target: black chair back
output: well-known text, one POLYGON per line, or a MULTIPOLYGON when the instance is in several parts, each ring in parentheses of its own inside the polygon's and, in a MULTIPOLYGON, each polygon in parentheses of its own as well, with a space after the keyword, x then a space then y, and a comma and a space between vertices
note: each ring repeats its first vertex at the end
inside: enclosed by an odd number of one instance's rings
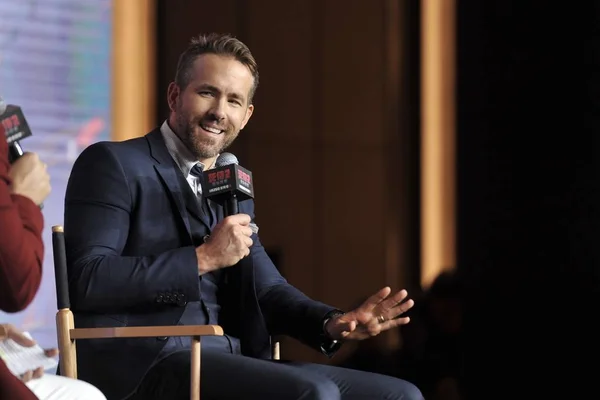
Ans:
POLYGON ((67 265, 64 232, 63 226, 54 226, 52 229, 52 241, 54 261, 55 280, 57 297, 57 308, 58 310, 70 308, 70 302, 68 285, 67 265))

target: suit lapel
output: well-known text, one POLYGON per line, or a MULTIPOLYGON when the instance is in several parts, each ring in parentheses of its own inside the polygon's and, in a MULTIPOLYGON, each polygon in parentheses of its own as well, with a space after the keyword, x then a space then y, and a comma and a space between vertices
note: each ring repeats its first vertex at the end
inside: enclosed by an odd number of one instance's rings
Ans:
POLYGON ((213 225, 211 225, 211 213, 207 203, 206 199, 201 200, 205 203, 201 205, 197 197, 193 192, 188 183, 186 179, 184 178, 182 173, 177 174, 180 186, 183 188, 182 192, 185 204, 187 210, 190 214, 192 216, 201 222, 210 230, 213 225))
POLYGON ((159 129, 158 128, 146 135, 150 148, 150 152, 156 163, 154 167, 163 184, 171 195, 175 204, 179 214, 183 221, 191 240, 192 238, 192 232, 189 217, 190 215, 196 218, 210 230, 210 219, 202 212, 194 195, 183 175, 169 153, 167 149, 159 129))

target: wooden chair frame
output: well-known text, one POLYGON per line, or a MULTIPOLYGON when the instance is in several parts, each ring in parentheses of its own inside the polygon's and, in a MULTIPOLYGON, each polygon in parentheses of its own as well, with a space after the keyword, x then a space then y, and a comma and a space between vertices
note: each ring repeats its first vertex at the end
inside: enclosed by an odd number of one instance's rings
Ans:
MULTIPOLYGON (((222 327, 217 325, 171 326, 110 327, 96 328, 75 328, 73 313, 70 309, 64 228, 60 225, 52 226, 52 243, 54 255, 54 262, 57 297, 57 310, 56 319, 59 354, 60 374, 77 380, 76 340, 107 338, 133 338, 156 337, 183 336, 191 337, 190 400, 200 400, 201 339, 204 336, 220 336, 224 334, 222 327)), ((279 360, 279 342, 273 344, 273 359, 279 360)))

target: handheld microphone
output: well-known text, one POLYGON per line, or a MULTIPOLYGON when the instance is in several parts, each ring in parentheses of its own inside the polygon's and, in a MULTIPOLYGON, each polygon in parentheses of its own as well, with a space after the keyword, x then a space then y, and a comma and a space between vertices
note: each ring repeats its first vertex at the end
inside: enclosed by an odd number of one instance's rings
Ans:
POLYGON ((203 187, 203 195, 207 198, 211 199, 224 207, 225 217, 239 213, 239 202, 254 197, 252 178, 252 173, 239 165, 237 157, 230 153, 222 153, 216 160, 216 168, 204 172, 203 187))
POLYGON ((24 154, 24 152, 19 142, 21 140, 33 134, 25 118, 21 108, 18 106, 7 104, 0 98, 0 123, 4 129, 9 149, 9 161, 11 164, 24 154))
MULTIPOLYGON (((21 107, 9 104, 7 105, 0 96, 0 124, 5 132, 9 153, 8 155, 9 163, 13 163, 24 154, 24 152, 19 142, 21 140, 29 136, 32 136, 32 132, 23 114, 21 107)), ((43 204, 40 204, 40 209, 43 209, 43 204)))

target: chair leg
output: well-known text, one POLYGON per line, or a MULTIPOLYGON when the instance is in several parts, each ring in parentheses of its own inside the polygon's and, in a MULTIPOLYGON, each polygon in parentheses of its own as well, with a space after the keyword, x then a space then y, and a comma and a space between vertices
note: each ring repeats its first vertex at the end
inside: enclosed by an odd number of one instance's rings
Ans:
POLYGON ((272 359, 275 360, 280 360, 280 343, 277 341, 273 343, 272 348, 272 359))
POLYGON ((74 321, 72 312, 68 309, 62 309, 57 312, 56 319, 58 338, 58 345, 60 352, 59 358, 60 368, 60 374, 70 378, 77 379, 76 342, 70 338, 70 330, 74 328, 74 321))
POLYGON ((190 392, 190 400, 200 400, 200 380, 201 358, 201 337, 199 336, 192 337, 191 352, 191 368, 190 385, 191 383, 190 392))

